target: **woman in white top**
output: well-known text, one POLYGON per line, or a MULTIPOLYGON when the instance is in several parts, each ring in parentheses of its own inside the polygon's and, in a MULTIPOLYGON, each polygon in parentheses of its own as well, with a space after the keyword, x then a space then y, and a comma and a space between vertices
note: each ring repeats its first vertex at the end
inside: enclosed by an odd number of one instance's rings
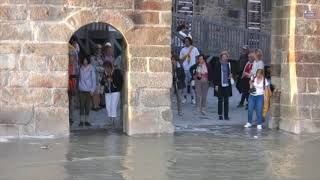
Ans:
POLYGON ((269 89, 269 83, 265 77, 263 69, 258 69, 255 77, 252 77, 250 83, 250 91, 248 107, 248 121, 246 125, 244 127, 248 128, 252 126, 253 113, 254 109, 256 110, 257 120, 257 129, 262 129, 263 117, 262 117, 264 102, 264 94, 268 87, 269 89))
POLYGON ((250 77, 254 77, 256 74, 258 69, 264 69, 264 63, 262 59, 263 57, 263 53, 261 49, 256 49, 255 51, 255 55, 256 57, 254 61, 253 66, 250 77))

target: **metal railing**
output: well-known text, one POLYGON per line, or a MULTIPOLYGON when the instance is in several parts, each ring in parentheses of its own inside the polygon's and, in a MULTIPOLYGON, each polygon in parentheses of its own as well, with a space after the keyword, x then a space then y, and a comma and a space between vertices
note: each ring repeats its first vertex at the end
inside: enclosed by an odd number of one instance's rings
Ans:
POLYGON ((231 59, 238 59, 240 55, 241 47, 244 45, 248 45, 251 51, 258 48, 262 50, 264 54, 264 60, 266 64, 270 64, 271 58, 271 34, 269 33, 250 30, 244 28, 240 28, 212 22, 209 21, 203 17, 197 16, 193 16, 193 17, 175 14, 173 14, 172 35, 172 49, 177 55, 182 46, 182 37, 176 30, 179 23, 185 23, 190 31, 193 39, 194 44, 203 54, 214 56, 218 56, 221 51, 227 50, 230 54, 231 59))

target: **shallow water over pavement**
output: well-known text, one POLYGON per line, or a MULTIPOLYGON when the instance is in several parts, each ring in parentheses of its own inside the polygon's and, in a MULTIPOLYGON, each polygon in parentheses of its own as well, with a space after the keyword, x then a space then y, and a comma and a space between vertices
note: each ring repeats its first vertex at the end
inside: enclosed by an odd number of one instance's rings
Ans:
POLYGON ((255 129, 246 130, 237 126, 208 126, 201 129, 181 129, 172 136, 151 136, 129 137, 115 132, 97 131, 82 131, 73 133, 69 138, 47 139, 12 139, 6 143, 0 143, 0 180, 23 180, 27 179, 34 180, 279 180, 320 180, 319 163, 320 135, 309 135, 299 136, 277 131, 271 131, 265 130, 260 132, 255 129))

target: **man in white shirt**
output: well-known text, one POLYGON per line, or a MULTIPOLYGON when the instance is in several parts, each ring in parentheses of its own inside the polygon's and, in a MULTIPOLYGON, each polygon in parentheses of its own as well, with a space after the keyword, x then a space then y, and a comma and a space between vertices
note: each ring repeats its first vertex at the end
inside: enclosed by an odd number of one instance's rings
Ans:
POLYGON ((195 86, 191 84, 192 76, 190 73, 190 67, 196 63, 196 59, 199 54, 199 52, 197 48, 191 45, 193 44, 192 40, 190 37, 186 37, 184 40, 185 47, 180 51, 180 58, 183 62, 183 66, 185 73, 186 77, 186 81, 187 87, 183 90, 184 98, 181 103, 185 103, 187 100, 187 95, 188 93, 191 94, 191 103, 194 104, 196 103, 195 98, 194 100, 195 94, 195 88, 190 86, 195 86))

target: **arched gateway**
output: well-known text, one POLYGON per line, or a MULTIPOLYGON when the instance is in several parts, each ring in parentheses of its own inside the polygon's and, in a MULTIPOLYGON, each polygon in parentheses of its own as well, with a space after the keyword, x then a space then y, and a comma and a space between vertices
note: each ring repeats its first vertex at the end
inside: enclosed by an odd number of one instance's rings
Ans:
POLYGON ((67 135, 69 131, 68 98, 67 92, 68 48, 68 42, 73 33, 81 27, 94 22, 103 22, 113 26, 122 33, 127 43, 126 57, 127 61, 125 75, 123 114, 124 130, 128 135, 152 133, 173 133, 172 116, 170 108, 170 88, 172 80, 171 76, 170 51, 170 29, 171 23, 170 19, 171 1, 140 1, 126 0, 107 4, 103 1, 78 1, 57 2, 52 1, 45 3, 33 1, 28 3, 24 10, 30 13, 29 17, 6 17, 20 19, 8 19, 8 23, 1 25, 1 29, 7 29, 6 33, 1 33, 0 54, 1 61, 0 78, 0 118, 1 122, 0 135, 22 136, 27 135, 67 135))

